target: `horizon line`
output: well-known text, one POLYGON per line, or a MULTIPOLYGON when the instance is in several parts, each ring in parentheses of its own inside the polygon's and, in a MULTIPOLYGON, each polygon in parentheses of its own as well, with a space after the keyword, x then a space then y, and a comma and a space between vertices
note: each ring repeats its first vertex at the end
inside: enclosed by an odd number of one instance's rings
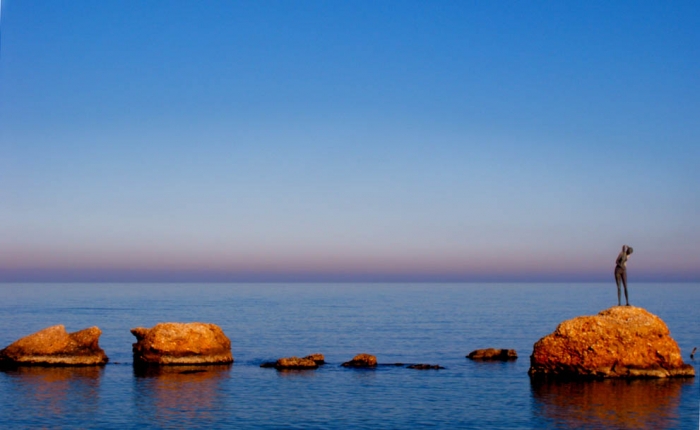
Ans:
MULTIPOLYGON (((586 284, 615 284, 614 280, 580 280, 566 279, 554 280, 550 279, 542 280, 499 280, 495 279, 473 280, 353 280, 299 280, 294 280, 0 280, 0 284, 86 284, 90 283, 99 284, 225 284, 355 284, 483 284, 559 284, 563 283, 586 284)), ((651 284, 660 283, 687 284, 700 283, 700 280, 692 279, 642 279, 627 284, 651 284)))
MULTIPOLYGON (((162 270, 69 270, 43 269, 4 270, 0 267, 0 283, 168 283, 359 283, 558 283, 565 282, 588 283, 615 283, 613 274, 599 270, 594 271, 578 270, 549 272, 538 270, 529 271, 495 272, 484 271, 471 273, 463 272, 416 271, 407 273, 374 271, 318 272, 300 271, 295 273, 282 271, 277 272, 251 271, 235 273, 231 272, 174 270, 170 271, 162 270)), ((648 282, 660 282, 689 283, 700 282, 700 274, 695 271, 647 270, 641 270, 628 274, 629 283, 648 282)))

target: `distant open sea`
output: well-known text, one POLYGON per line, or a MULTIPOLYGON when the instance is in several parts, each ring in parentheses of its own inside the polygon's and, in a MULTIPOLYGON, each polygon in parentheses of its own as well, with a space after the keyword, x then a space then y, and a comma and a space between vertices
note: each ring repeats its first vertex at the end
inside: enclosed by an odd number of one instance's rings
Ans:
MULTIPOLYGON (((0 348, 50 325, 63 324, 70 333, 93 325, 102 329, 100 344, 111 360, 105 368, 29 368, 0 372, 0 427, 13 428, 367 428, 469 428, 480 429, 525 428, 698 429, 700 393, 698 379, 532 383, 527 374, 533 344, 567 318, 595 314, 617 303, 615 284, 603 284, 477 284, 346 284, 101 284, 0 284, 0 348), (133 373, 130 329, 162 322, 210 322, 220 326, 231 340, 235 364, 192 373, 175 368, 146 376, 133 373), (329 363, 315 371, 281 372, 259 367, 260 363, 291 355, 302 356, 320 351, 329 363), (417 370, 388 366, 370 370, 343 369, 339 364, 364 351, 377 356, 379 363, 423 363, 444 365, 443 370, 417 370), (513 362, 478 363, 464 358, 471 350, 490 347, 516 349, 520 358, 513 362)), ((684 360, 698 368, 698 362, 689 359, 692 348, 700 345, 700 284, 630 284, 630 302, 663 318, 681 348, 684 360)))

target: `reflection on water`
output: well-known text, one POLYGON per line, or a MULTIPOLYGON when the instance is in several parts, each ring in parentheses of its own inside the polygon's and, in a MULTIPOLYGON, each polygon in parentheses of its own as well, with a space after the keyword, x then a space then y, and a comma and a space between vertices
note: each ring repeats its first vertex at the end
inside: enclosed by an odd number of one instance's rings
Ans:
POLYGON ((293 379, 298 378, 311 379, 316 377, 317 373, 317 369, 277 369, 276 374, 281 378, 293 379))
POLYGON ((160 427, 165 427, 184 422, 203 424, 220 420, 220 412, 224 409, 221 404, 223 397, 222 392, 222 382, 229 378, 231 365, 219 365, 217 366, 182 366, 134 367, 135 399, 135 406, 142 419, 160 427))
POLYGON ((679 424, 680 395, 684 385, 692 384, 692 379, 677 378, 654 380, 612 380, 590 381, 569 381, 563 382, 531 380, 535 413, 540 418, 550 422, 557 428, 607 428, 630 429, 655 428, 677 428, 679 424))
POLYGON ((13 403, 31 409, 34 415, 34 419, 39 423, 56 423, 56 419, 65 418, 76 414, 81 415, 94 413, 98 408, 100 379, 105 368, 96 366, 84 367, 49 367, 23 366, 10 370, 3 371, 9 378, 14 399, 13 403))

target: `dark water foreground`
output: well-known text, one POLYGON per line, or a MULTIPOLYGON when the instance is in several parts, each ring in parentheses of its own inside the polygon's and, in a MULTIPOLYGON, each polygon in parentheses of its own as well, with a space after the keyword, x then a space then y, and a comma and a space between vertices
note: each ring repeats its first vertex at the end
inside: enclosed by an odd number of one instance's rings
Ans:
MULTIPOLYGON (((53 324, 64 323, 69 331, 97 324, 104 332, 100 342, 112 362, 103 368, 24 368, 0 372, 0 423, 9 428, 182 428, 205 427, 266 428, 698 428, 699 379, 567 382, 535 382, 526 375, 533 343, 556 327, 557 322, 579 315, 595 313, 614 304, 614 285, 578 284, 441 284, 181 285, 90 284, 0 285, 0 343, 3 347, 22 336, 53 324), (160 321, 200 321, 218 323, 232 340, 235 362, 233 366, 165 368, 147 371, 134 369, 131 358, 132 326, 151 326, 160 321), (304 355, 314 352, 324 353, 329 364, 312 371, 282 372, 259 368, 259 363, 290 355, 304 355), (360 351, 375 354, 380 363, 430 363, 445 366, 440 370, 417 370, 388 366, 366 371, 339 367, 360 351), (480 363, 464 358, 472 349, 491 347, 516 348, 521 358, 514 362, 480 363)), ((691 348, 700 344, 697 304, 700 300, 700 284, 657 285, 647 284, 633 287, 630 301, 664 318, 688 363, 691 348)))

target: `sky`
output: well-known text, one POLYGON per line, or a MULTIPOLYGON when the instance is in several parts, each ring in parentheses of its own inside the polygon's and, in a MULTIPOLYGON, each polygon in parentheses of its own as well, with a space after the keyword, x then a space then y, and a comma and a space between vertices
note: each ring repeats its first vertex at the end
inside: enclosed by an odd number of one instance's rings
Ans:
POLYGON ((234 281, 613 282, 614 260, 624 243, 635 248, 627 266, 629 281, 700 281, 700 11, 698 1, 528 1, 168 1, 122 2, 2 0, 0 19, 0 282, 234 281))

